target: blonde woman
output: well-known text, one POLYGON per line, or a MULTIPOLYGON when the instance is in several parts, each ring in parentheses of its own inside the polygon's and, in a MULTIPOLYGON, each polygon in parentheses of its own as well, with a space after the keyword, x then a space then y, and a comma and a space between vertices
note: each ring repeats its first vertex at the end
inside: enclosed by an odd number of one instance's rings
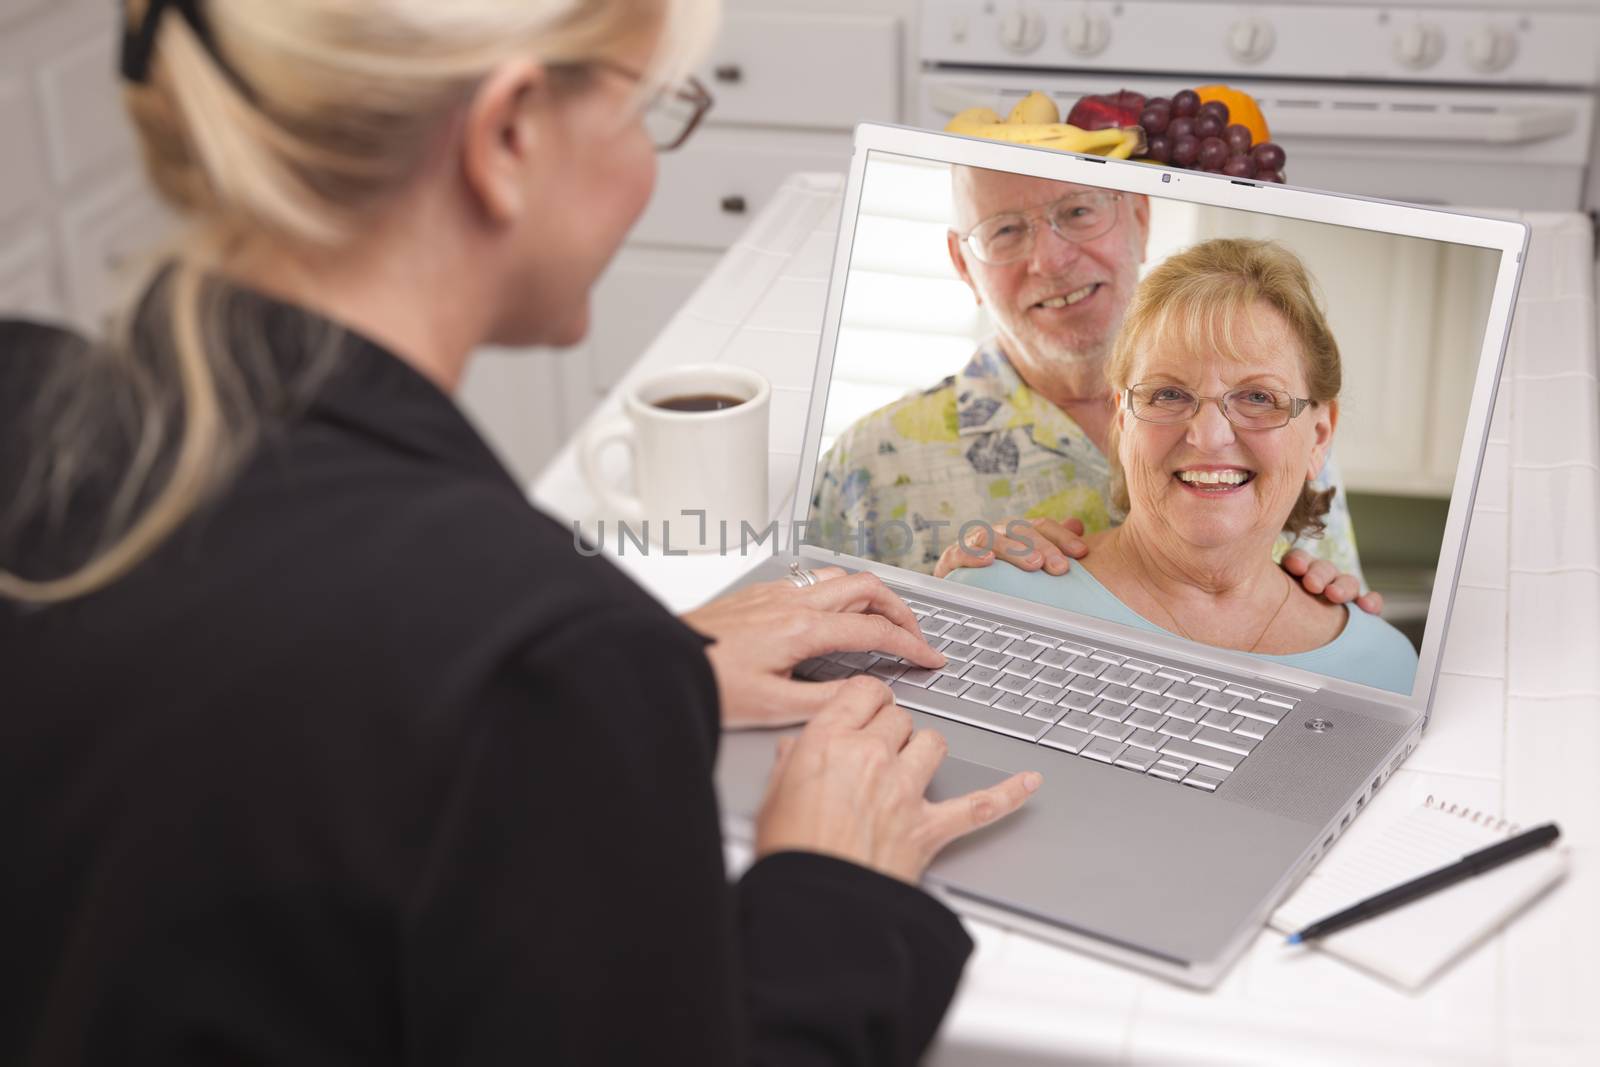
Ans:
POLYGON ((1107 365, 1109 385, 1119 401, 1110 436, 1112 502, 1127 517, 1121 525, 1087 538, 1091 552, 1062 576, 1006 566, 955 570, 952 580, 1089 614, 1143 630, 1165 633, 1394 691, 1410 693, 1417 665, 1416 650, 1398 629, 1351 604, 1335 605, 1311 594, 1272 561, 1272 547, 1280 535, 1320 536, 1333 492, 1313 485, 1335 438, 1342 374, 1339 350, 1301 261, 1288 249, 1269 241, 1217 239, 1194 246, 1164 261, 1139 284, 1107 365))
POLYGON ((756 587, 678 620, 534 510, 449 399, 480 344, 570 345, 588 329, 588 293, 650 195, 657 150, 681 144, 710 101, 687 72, 715 29, 711 0, 129 0, 122 73, 151 180, 190 224, 187 242, 139 300, 122 339, 97 347, 23 323, 0 331, 0 724, 0 827, 9 875, 0 881, 0 1063, 551 1063, 914 1062, 932 1037, 971 945, 955 918, 914 884, 947 842, 1020 806, 1037 775, 939 805, 922 795, 944 751, 872 680, 801 684, 789 670, 826 650, 878 648, 939 665, 907 608, 871 578, 821 571, 817 584, 756 587), (757 862, 729 894, 711 779, 719 726, 811 721, 780 753, 758 829, 757 862))

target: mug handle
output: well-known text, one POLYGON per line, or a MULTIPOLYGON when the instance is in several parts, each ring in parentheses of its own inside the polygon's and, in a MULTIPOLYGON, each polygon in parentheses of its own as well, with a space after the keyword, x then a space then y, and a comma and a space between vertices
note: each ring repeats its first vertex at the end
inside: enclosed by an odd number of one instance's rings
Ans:
POLYGON ((642 519, 644 508, 640 499, 607 483, 600 469, 599 457, 606 447, 619 442, 627 446, 630 456, 630 464, 637 471, 637 438, 632 423, 625 418, 617 418, 597 425, 585 435, 579 450, 580 469, 591 490, 605 508, 619 518, 637 520, 642 519))

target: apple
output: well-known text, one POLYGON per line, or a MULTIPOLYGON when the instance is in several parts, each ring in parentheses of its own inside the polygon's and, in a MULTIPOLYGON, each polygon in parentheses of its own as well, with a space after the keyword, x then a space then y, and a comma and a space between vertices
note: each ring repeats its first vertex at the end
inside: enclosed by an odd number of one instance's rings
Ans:
POLYGON ((1082 129, 1091 130, 1138 125, 1140 116, 1146 104, 1146 97, 1141 94, 1124 89, 1115 93, 1084 96, 1074 104, 1066 120, 1069 124, 1082 129))

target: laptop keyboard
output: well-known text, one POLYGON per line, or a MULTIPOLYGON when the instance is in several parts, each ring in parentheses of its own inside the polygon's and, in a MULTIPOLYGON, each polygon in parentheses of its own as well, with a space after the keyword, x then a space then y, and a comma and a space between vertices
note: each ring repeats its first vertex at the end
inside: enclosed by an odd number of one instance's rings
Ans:
POLYGON ((948 658, 947 666, 935 671, 918 668, 893 656, 850 651, 804 662, 794 672, 801 677, 823 682, 863 672, 884 679, 912 708, 1139 773, 1210 792, 1216 790, 1297 703, 1296 698, 1230 682, 1057 637, 907 599, 930 644, 948 658))

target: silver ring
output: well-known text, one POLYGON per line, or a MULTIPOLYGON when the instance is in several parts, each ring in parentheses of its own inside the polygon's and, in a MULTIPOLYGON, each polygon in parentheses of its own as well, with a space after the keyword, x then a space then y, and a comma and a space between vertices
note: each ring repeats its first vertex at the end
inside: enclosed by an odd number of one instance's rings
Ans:
POLYGON ((792 561, 789 565, 789 573, 785 578, 797 588, 803 589, 819 583, 820 581, 812 570, 802 569, 798 561, 792 561))

